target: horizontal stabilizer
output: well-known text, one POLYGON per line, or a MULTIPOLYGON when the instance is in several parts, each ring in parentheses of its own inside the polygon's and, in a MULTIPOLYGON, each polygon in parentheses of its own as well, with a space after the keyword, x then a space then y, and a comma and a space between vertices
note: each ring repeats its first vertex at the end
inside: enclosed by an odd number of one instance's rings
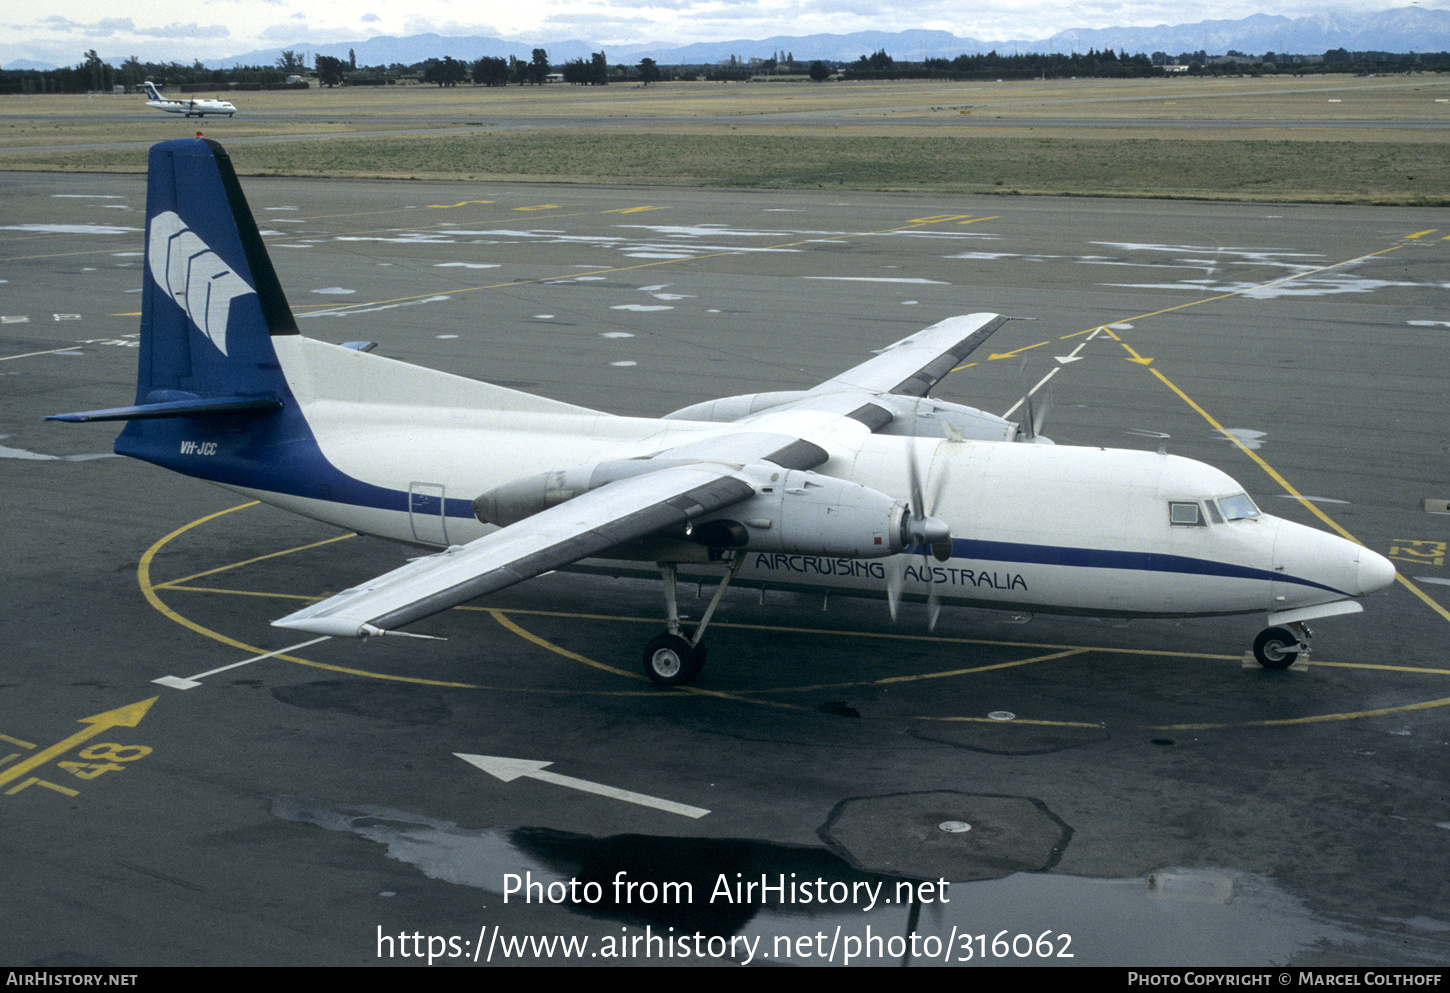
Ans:
POLYGON ((238 413, 269 413, 282 409, 282 403, 274 399, 251 397, 224 397, 220 398, 199 398, 151 404, 51 415, 45 419, 69 422, 118 421, 205 416, 238 413))

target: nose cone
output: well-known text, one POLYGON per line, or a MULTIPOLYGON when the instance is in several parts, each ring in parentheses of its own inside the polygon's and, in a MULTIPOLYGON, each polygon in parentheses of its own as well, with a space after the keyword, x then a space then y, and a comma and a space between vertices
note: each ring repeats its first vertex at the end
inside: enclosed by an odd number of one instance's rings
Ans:
POLYGON ((1358 595, 1365 595, 1384 588, 1393 583, 1396 577, 1396 569, 1392 562, 1385 557, 1366 548, 1361 548, 1357 568, 1358 595))
POLYGON ((1281 579, 1275 584, 1276 603, 1307 605, 1367 595, 1384 588, 1394 581, 1396 572, 1392 563, 1382 555, 1344 538, 1281 519, 1274 519, 1277 525, 1274 550, 1274 566, 1281 579))

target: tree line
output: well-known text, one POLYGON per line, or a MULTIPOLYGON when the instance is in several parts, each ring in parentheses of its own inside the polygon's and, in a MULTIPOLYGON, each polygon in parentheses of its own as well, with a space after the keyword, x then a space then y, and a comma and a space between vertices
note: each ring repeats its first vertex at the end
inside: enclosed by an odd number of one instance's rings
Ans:
POLYGON ((20 94, 110 92, 117 84, 136 91, 147 81, 178 88, 212 88, 249 89, 284 88, 288 74, 277 67, 237 67, 225 69, 210 69, 197 60, 193 64, 144 62, 134 55, 117 67, 102 59, 95 50, 89 50, 78 65, 50 70, 0 70, 0 94, 20 94))
POLYGON ((1342 48, 1311 56, 1269 53, 1256 57, 1233 51, 1214 57, 1203 51, 1175 56, 1091 50, 1085 53, 962 54, 953 59, 930 58, 917 62, 896 60, 882 49, 851 62, 825 60, 798 63, 790 53, 777 52, 767 59, 744 60, 735 55, 722 64, 662 65, 647 57, 632 65, 609 65, 604 51, 554 65, 545 48, 534 48, 529 59, 484 56, 470 62, 446 56, 412 64, 359 66, 352 51, 347 59, 317 54, 310 69, 303 54, 285 50, 274 65, 209 69, 198 60, 191 64, 143 62, 133 55, 117 68, 90 49, 78 65, 51 70, 0 70, 0 94, 109 92, 118 84, 134 92, 146 81, 178 90, 287 88, 289 77, 314 75, 321 86, 390 85, 405 81, 451 87, 469 83, 482 86, 543 85, 553 75, 572 85, 607 85, 611 82, 651 83, 666 79, 745 81, 760 75, 805 75, 819 83, 833 77, 851 80, 918 78, 946 79, 1129 78, 1165 75, 1168 65, 1183 66, 1188 75, 1346 73, 1400 73, 1410 71, 1450 72, 1450 53, 1351 52, 1342 48))

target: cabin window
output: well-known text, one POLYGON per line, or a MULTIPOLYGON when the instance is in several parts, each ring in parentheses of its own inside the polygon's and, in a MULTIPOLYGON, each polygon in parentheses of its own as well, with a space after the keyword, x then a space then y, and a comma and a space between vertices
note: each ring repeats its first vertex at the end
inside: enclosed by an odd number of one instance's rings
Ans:
POLYGON ((1202 516, 1199 504, 1195 502, 1176 502, 1170 502, 1170 523, 1175 526, 1207 526, 1202 516))
POLYGON ((1260 512, 1251 499, 1244 492, 1229 497, 1221 498, 1219 503, 1225 517, 1229 521, 1249 519, 1255 519, 1260 516, 1260 512))

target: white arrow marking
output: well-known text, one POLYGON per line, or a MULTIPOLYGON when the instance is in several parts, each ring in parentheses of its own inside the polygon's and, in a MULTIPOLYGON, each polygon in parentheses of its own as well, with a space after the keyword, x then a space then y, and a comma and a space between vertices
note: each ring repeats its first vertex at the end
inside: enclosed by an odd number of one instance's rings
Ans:
POLYGON ((697 819, 708 814, 709 810, 678 803, 543 770, 553 762, 454 753, 457 757, 505 782, 509 782, 521 777, 527 777, 697 819))
POLYGON ((1061 364, 1065 364, 1074 361, 1081 360, 1082 356, 1078 354, 1092 338, 1089 338, 1082 342, 1067 356, 1056 356, 1055 360, 1061 364))

